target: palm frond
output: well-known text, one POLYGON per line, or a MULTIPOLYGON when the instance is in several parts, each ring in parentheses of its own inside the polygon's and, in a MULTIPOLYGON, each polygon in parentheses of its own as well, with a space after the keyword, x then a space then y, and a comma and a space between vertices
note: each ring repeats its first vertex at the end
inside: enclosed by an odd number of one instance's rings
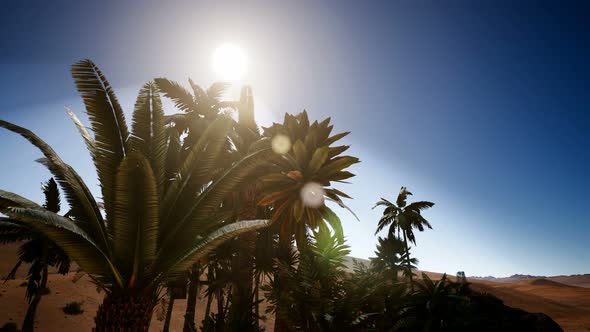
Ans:
POLYGON ((215 104, 217 104, 222 101, 221 100, 224 95, 229 88, 230 87, 230 83, 226 82, 214 82, 207 90, 207 97, 211 100, 215 102, 215 104))
POLYGON ((4 213, 7 208, 14 207, 21 207, 33 209, 42 209, 42 207, 36 203, 14 193, 5 191, 0 189, 0 213, 4 213))
POLYGON ((195 112, 199 113, 203 111, 199 109, 199 105, 195 101, 193 95, 186 89, 176 82, 163 78, 156 78, 155 82, 159 89, 166 97, 171 99, 177 108, 187 113, 190 112, 195 112))
POLYGON ((159 93, 157 87, 154 82, 149 82, 142 87, 137 98, 133 115, 132 123, 132 135, 130 139, 130 145, 132 150, 139 151, 143 153, 149 160, 159 188, 163 188, 162 186, 165 181, 166 147, 167 136, 166 132, 165 123, 166 122, 159 93))
POLYGON ((138 152, 130 152, 120 165, 117 175, 115 209, 109 231, 112 229, 113 245, 114 252, 117 258, 117 265, 121 267, 121 273, 125 279, 142 280, 144 270, 154 260, 157 250, 159 216, 157 187, 155 178, 147 159, 138 152))
POLYGON ((419 213, 424 210, 432 207, 436 204, 435 203, 427 201, 416 201, 418 202, 413 202, 406 206, 406 210, 414 211, 418 213, 419 213))
POLYGON ((195 227, 198 231, 199 220, 205 220, 215 212, 220 206, 223 200, 241 184, 253 171, 266 164, 277 156, 270 148, 255 152, 243 158, 237 162, 214 181, 199 195, 191 206, 183 212, 184 216, 178 220, 175 224, 163 231, 165 238, 162 249, 173 242, 175 237, 180 236, 184 233, 189 234, 196 234, 188 230, 195 227))
POLYGON ((29 228, 25 226, 20 224, 16 221, 12 220, 8 218, 0 218, 0 244, 3 244, 19 242, 33 238, 36 234, 29 229, 29 228))
POLYGON ((123 111, 109 83, 95 64, 89 60, 84 60, 72 65, 72 75, 75 81, 77 88, 83 99, 95 137, 95 148, 93 156, 102 191, 102 195, 107 215, 107 220, 111 219, 109 215, 111 213, 114 202, 115 179, 118 166, 127 153, 127 142, 129 135, 123 111))
POLYGON ((42 187, 43 192, 45 197, 45 201, 44 208, 52 212, 57 213, 60 211, 61 200, 60 199, 59 190, 57 184, 53 178, 49 179, 42 187))
POLYGON ((111 278, 112 281, 122 287, 123 283, 119 273, 108 257, 86 232, 70 219, 60 216, 47 210, 11 207, 2 212, 17 221, 46 236, 59 246, 89 274, 111 278))
POLYGON ((248 232, 266 227, 272 222, 269 220, 247 220, 236 222, 223 226, 203 237, 195 238, 195 244, 179 255, 170 256, 156 262, 152 270, 154 274, 152 281, 152 285, 158 282, 166 275, 171 276, 185 271, 195 262, 209 254, 210 252, 222 243, 229 239, 248 232))
POLYGON ((166 225, 172 212, 177 211, 177 204, 181 197, 185 197, 195 195, 195 191, 186 189, 194 185, 197 179, 201 181, 196 183, 202 185, 212 180, 211 178, 207 179, 203 179, 207 174, 212 175, 212 167, 226 141, 226 134, 230 128, 231 123, 229 119, 222 117, 218 117, 205 131, 191 149, 181 164, 177 172, 164 197, 163 204, 163 225, 166 225))
POLYGON ((327 221, 331 228, 333 229, 335 237, 337 237, 339 240, 344 241, 344 232, 342 226, 341 220, 340 219, 335 212, 331 210, 331 209, 324 205, 321 210, 322 214, 322 218, 326 221, 327 221))
POLYGON ((87 148, 91 154, 92 155, 94 155, 96 147, 94 140, 94 139, 90 134, 87 129, 74 113, 69 107, 65 107, 65 109, 68 114, 78 129, 81 135, 84 140, 87 147, 87 148))
POLYGON ((105 250, 109 249, 105 225, 101 214, 97 204, 89 189, 72 167, 65 163, 49 145, 32 132, 26 129, 8 122, 0 120, 0 126, 20 135, 29 141, 43 153, 45 158, 37 160, 47 167, 64 191, 67 200, 72 210, 71 215, 80 222, 80 226, 93 237, 99 246, 105 250))

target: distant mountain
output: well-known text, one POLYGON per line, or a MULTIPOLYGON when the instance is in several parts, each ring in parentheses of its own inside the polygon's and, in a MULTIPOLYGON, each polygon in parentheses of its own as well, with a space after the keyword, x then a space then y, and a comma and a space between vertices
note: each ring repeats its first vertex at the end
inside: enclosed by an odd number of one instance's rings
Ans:
POLYGON ((556 282, 567 285, 588 288, 590 288, 590 274, 565 275, 553 276, 536 276, 530 275, 516 274, 509 277, 502 277, 498 278, 491 276, 482 277, 476 276, 472 276, 468 277, 469 280, 474 281, 484 281, 500 283, 509 283, 521 281, 525 280, 538 279, 544 279, 556 282))

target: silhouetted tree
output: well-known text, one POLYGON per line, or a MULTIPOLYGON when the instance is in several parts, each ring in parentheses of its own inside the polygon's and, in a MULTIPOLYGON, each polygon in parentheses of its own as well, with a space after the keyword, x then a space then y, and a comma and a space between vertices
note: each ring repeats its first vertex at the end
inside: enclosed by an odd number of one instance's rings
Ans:
POLYGON ((416 227, 419 231, 423 231, 425 227, 432 228, 429 222, 421 215, 421 211, 434 206, 434 203, 426 201, 420 201, 407 204, 407 196, 413 194, 405 187, 401 187, 395 204, 383 198, 377 203, 374 208, 381 206, 385 207, 382 217, 379 221, 377 229, 375 233, 376 234, 387 226, 389 226, 388 236, 392 237, 396 235, 403 236, 404 245, 408 254, 406 257, 406 266, 408 279, 411 285, 413 276, 409 252, 408 240, 416 245, 415 236, 413 230, 416 227))
MULTIPOLYGON (((27 282, 26 297, 29 303, 22 327, 23 332, 33 331, 36 311, 43 295, 47 291, 48 269, 49 266, 57 267, 57 273, 64 274, 68 273, 70 266, 70 260, 66 253, 53 242, 41 233, 37 232, 29 227, 20 224, 15 220, 0 218, 0 243, 10 243, 26 241, 20 245, 18 261, 5 279, 12 279, 23 262, 31 264, 27 278, 27 282)), ((60 211, 60 196, 57 184, 52 178, 48 182, 44 183, 42 187, 45 198, 45 203, 42 207, 56 214, 60 211)))

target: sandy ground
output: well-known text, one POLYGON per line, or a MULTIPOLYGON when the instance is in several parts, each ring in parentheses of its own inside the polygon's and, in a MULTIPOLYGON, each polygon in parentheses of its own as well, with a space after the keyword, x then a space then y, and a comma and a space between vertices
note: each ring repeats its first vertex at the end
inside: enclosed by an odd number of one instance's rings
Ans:
MULTIPOLYGON (((544 312, 561 325, 565 332, 590 332, 590 288, 576 287, 545 279, 531 279, 512 283, 476 282, 471 285, 473 289, 493 294, 503 300, 507 305, 531 312, 544 312)), ((43 297, 37 313, 36 325, 39 331, 90 331, 94 324, 93 320, 102 296, 86 275, 75 282, 76 272, 63 276, 51 273, 48 284, 51 293, 43 297), (61 309, 67 302, 82 301, 84 314, 73 316, 64 314, 61 309)), ((15 279, 0 285, 0 326, 11 321, 21 325, 27 306, 24 296, 26 287, 20 287, 28 267, 23 266, 15 279)), ((4 276, 11 268, 16 254, 16 246, 0 246, 0 277, 4 276)), ((187 300, 175 300, 171 331, 182 331, 183 318, 187 300)), ((197 321, 199 326, 205 310, 206 299, 200 296, 197 307, 197 321)), ((158 314, 154 314, 150 331, 161 331, 163 323, 157 319, 158 314)), ((266 323, 267 331, 272 331, 275 317, 269 317, 266 323)), ((441 276, 437 273, 428 273, 433 279, 441 276)), ((585 284, 587 281, 576 278, 577 283, 585 284)), ((262 307, 261 312, 266 308, 262 307)))
MULTIPOLYGON (((79 275, 74 272, 64 275, 55 274, 55 271, 50 271, 48 282, 50 293, 42 298, 37 311, 36 320, 36 326, 39 331, 90 331, 94 325, 94 318, 99 305, 102 300, 104 293, 99 293, 96 287, 88 276, 78 279, 79 275), (65 315, 61 309, 68 303, 73 301, 82 302, 83 313, 79 315, 65 315)), ((16 279, 5 282, 0 281, 0 327, 8 322, 15 322, 20 328, 27 308, 27 303, 25 299, 25 287, 21 287, 29 267, 23 265, 20 269, 16 279)), ((15 261, 17 246, 11 245, 0 246, 0 276, 4 281, 4 276, 9 272, 15 261)), ((170 331, 182 331, 186 306, 186 300, 175 300, 170 331)), ((207 299, 202 295, 198 298, 196 312, 196 321, 199 327, 203 318, 207 299)), ((158 308, 156 308, 149 331, 162 331, 163 321, 158 320, 158 308)), ((274 317, 270 316, 266 321, 266 330, 272 332, 274 324, 274 317)), ((266 306, 260 306, 260 312, 264 313, 266 306)), ((213 300, 212 311, 215 312, 216 304, 213 300)))

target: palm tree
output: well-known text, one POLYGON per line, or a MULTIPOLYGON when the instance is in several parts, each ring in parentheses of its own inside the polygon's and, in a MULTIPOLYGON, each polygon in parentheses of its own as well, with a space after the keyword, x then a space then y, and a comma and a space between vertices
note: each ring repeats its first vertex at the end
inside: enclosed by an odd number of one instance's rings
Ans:
MULTIPOLYGON (((329 118, 321 122, 310 123, 305 111, 296 116, 285 114, 283 124, 275 123, 264 131, 264 136, 272 139, 273 148, 283 156, 267 170, 267 175, 261 177, 262 191, 258 206, 273 206, 272 220, 278 224, 279 232, 279 254, 283 260, 290 255, 293 235, 301 251, 308 243, 309 229, 327 231, 328 223, 339 237, 343 237, 342 227, 339 218, 323 201, 328 200, 346 208, 341 197, 350 198, 348 195, 331 186, 333 182, 341 182, 355 175, 344 169, 360 161, 355 157, 341 155, 350 146, 331 146, 336 142, 346 136, 348 132, 337 134, 330 136, 333 128, 329 118)), ((277 318, 275 322, 275 331, 286 330, 285 322, 281 318, 285 309, 279 302, 277 309, 277 318)), ((274 283, 281 284, 280 276, 274 283)))
POLYGON ((377 251, 375 251, 376 257, 372 257, 370 260, 372 269, 379 273, 381 273, 389 280, 394 283, 398 281, 398 273, 402 270, 407 279, 409 278, 408 271, 412 271, 407 268, 408 258, 411 264, 411 268, 414 268, 418 262, 416 258, 409 258, 410 254, 409 251, 406 251, 405 243, 401 240, 392 236, 384 238, 378 237, 377 251))
POLYGON ((286 140, 290 146, 269 170, 269 174, 261 178, 262 186, 262 193, 258 205, 263 206, 274 206, 272 219, 280 224, 280 237, 283 248, 291 243, 291 238, 294 233, 297 245, 301 248, 307 244, 307 237, 309 229, 324 229, 328 223, 334 230, 338 236, 342 236, 342 228, 338 216, 328 207, 324 203, 325 199, 346 208, 341 198, 351 198, 346 194, 330 185, 334 182, 341 182, 355 175, 344 170, 354 164, 360 162, 358 158, 350 156, 340 156, 350 147, 345 145, 339 147, 331 145, 350 133, 346 132, 330 136, 333 127, 330 123, 330 117, 319 123, 315 121, 310 125, 306 111, 296 116, 285 114, 284 122, 280 124, 275 123, 264 131, 264 136, 273 139, 273 143, 279 139, 286 140))
POLYGON ((350 252, 348 247, 339 235, 331 234, 329 230, 314 231, 312 236, 308 239, 308 245, 301 251, 292 253, 292 258, 288 261, 283 261, 279 268, 280 272, 284 277, 282 283, 265 287, 267 297, 271 304, 268 310, 276 312, 277 318, 287 322, 285 331, 340 331, 338 324, 342 321, 343 317, 336 316, 336 310, 344 296, 345 256, 350 252), (286 304, 290 310, 280 311, 276 310, 286 304))
POLYGON ((95 319, 97 331, 120 329, 132 329, 147 331, 161 287, 165 282, 185 272, 193 264, 206 257, 207 253, 224 241, 242 233, 267 226, 270 220, 250 220, 229 222, 231 211, 227 211, 221 203, 254 170, 269 162, 275 155, 268 145, 260 144, 259 148, 226 170, 218 171, 215 164, 227 144, 231 121, 226 117, 215 118, 176 165, 165 163, 171 147, 178 148, 166 135, 165 120, 157 88, 153 83, 146 84, 140 91, 133 115, 133 127, 129 133, 123 112, 108 82, 93 62, 86 60, 73 65, 72 71, 78 90, 82 95, 91 124, 94 137, 75 119, 96 166, 104 204, 105 220, 96 201, 78 174, 58 156, 52 148, 29 130, 1 120, 0 126, 19 134, 41 150, 45 157, 40 162, 47 166, 64 191, 72 212, 69 217, 63 217, 13 193, 0 191, 0 210, 18 225, 25 225, 43 234, 58 245, 107 292, 95 319), (171 180, 165 174, 176 174, 171 180))
MULTIPOLYGON (((7 280, 13 278, 22 263, 27 263, 31 264, 28 274, 26 297, 29 302, 29 306, 24 319, 22 327, 23 332, 34 331, 34 321, 37 307, 41 300, 42 296, 47 291, 48 267, 52 266, 57 268, 58 273, 65 274, 69 272, 70 264, 70 260, 66 253, 45 236, 25 226, 16 224, 10 219, 0 218, 0 243, 11 243, 25 241, 20 247, 19 252, 19 259, 14 267, 7 276, 7 280)), ((44 208, 57 214, 60 210, 60 197, 57 184, 52 178, 46 183, 44 183, 42 187, 45 198, 44 208)))
POLYGON ((383 198, 373 207, 381 206, 385 206, 383 214, 379 221, 377 229, 375 233, 376 234, 389 225, 388 236, 393 237, 397 232, 398 238, 403 235, 404 245, 407 253, 406 258, 406 266, 408 278, 413 290, 412 279, 412 265, 409 253, 408 241, 416 245, 415 235, 412 229, 416 228, 420 231, 424 231, 425 227, 432 228, 429 222, 421 215, 421 211, 434 206, 434 202, 424 201, 420 201, 407 204, 407 196, 413 194, 405 187, 401 187, 395 204, 383 198))
MULTIPOLYGON (((170 98, 183 113, 176 114, 167 117, 167 122, 173 124, 177 134, 187 134, 183 144, 189 146, 203 133, 204 128, 216 118, 223 115, 224 110, 239 110, 239 122, 233 122, 230 134, 235 149, 222 160, 218 167, 223 168, 229 168, 234 163, 249 154, 254 143, 260 140, 260 135, 254 119, 252 96, 249 87, 243 87, 239 102, 226 102, 221 99, 229 85, 225 83, 215 83, 206 91, 189 79, 193 93, 190 92, 177 83, 160 77, 155 81, 166 97, 170 98)), ((253 281, 253 248, 256 235, 253 231, 240 236, 237 243, 241 246, 234 254, 232 261, 232 270, 236 276, 232 288, 232 300, 230 308, 230 320, 242 331, 248 326, 252 326, 254 316, 248 313, 253 307, 252 287, 253 281)), ((249 180, 243 184, 233 197, 223 204, 234 207, 237 219, 255 219, 258 215, 258 210, 256 204, 256 188, 255 184, 257 177, 254 173, 249 180)), ((189 299, 185 319, 185 331, 194 330, 194 323, 187 320, 195 316, 196 301, 191 300, 196 296, 190 292, 195 290, 189 287, 189 299)), ((189 284, 195 284, 198 280, 189 280, 189 284)), ((190 272, 188 276, 195 276, 190 272)))
POLYGON ((457 330, 457 326, 453 326, 455 322, 463 320, 463 325, 467 319, 461 319, 460 311, 461 305, 470 302, 467 298, 458 292, 458 285, 449 281, 445 273, 439 280, 434 281, 426 274, 422 272, 422 282, 417 282, 418 290, 412 296, 411 302, 408 307, 408 312, 413 319, 409 320, 412 330, 431 331, 453 331, 457 330))

